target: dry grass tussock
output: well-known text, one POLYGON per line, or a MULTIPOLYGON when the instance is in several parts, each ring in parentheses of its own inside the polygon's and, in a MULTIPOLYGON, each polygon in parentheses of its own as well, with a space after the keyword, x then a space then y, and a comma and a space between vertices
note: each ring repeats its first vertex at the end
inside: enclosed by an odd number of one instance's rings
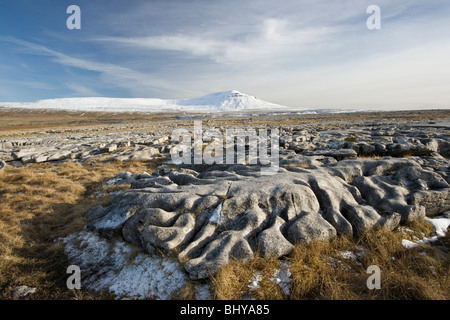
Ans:
POLYGON ((69 264, 63 252, 65 246, 54 240, 82 229, 86 223, 84 216, 93 205, 109 205, 110 197, 107 193, 125 187, 105 186, 105 181, 126 170, 133 173, 152 172, 157 165, 153 162, 114 162, 104 163, 98 160, 94 163, 87 161, 84 165, 74 162, 54 163, 31 165, 26 168, 15 168, 8 166, 0 174, 0 299, 10 299, 12 291, 16 286, 25 285, 38 288, 37 292, 32 299, 87 299, 95 297, 87 292, 70 292, 65 285, 67 277, 66 269, 69 264))
MULTIPOLYGON (((449 255, 436 247, 443 242, 424 245, 414 249, 405 249, 400 241, 409 237, 400 231, 388 232, 384 230, 374 230, 366 233, 358 239, 339 237, 331 242, 319 242, 297 245, 293 253, 284 259, 290 266, 291 279, 289 295, 284 294, 271 279, 281 262, 277 260, 262 258, 258 256, 245 263, 232 262, 223 268, 214 278, 214 294, 217 299, 242 299, 250 294, 252 298, 273 300, 280 299, 300 300, 305 299, 347 300, 404 299, 422 299, 445 300, 450 297, 450 276, 449 272, 450 262, 449 255), (366 269, 371 265, 378 265, 381 271, 381 289, 369 290, 366 283, 369 276, 366 269), (249 286, 256 273, 265 275, 256 290, 252 291, 249 286)), ((428 234, 433 229, 425 222, 419 222, 407 227, 417 235, 428 234)))

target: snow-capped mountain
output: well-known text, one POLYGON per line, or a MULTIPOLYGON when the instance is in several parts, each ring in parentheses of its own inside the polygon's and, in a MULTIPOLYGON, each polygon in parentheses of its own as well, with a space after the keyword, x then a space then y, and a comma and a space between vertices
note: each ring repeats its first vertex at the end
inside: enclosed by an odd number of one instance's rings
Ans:
POLYGON ((111 112, 142 112, 146 113, 157 112, 213 112, 246 111, 283 112, 288 111, 292 111, 292 108, 267 102, 259 99, 253 96, 247 95, 235 90, 219 92, 196 98, 189 99, 169 100, 150 98, 108 98, 100 97, 48 99, 30 103, 0 103, 0 106, 12 108, 43 109, 59 110, 82 111, 86 112, 90 111, 111 112))
POLYGON ((199 108, 203 107, 212 108, 213 110, 222 111, 247 110, 281 111, 285 111, 291 108, 284 106, 275 104, 261 100, 253 96, 247 95, 235 90, 230 91, 219 92, 196 98, 183 100, 173 100, 172 102, 178 106, 199 108))

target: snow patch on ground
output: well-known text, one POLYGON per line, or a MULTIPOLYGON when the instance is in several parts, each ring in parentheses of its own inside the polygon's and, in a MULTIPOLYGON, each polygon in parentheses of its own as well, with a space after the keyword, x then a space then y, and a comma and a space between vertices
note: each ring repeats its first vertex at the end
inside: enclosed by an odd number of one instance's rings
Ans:
MULTIPOLYGON (((290 295, 291 283, 291 273, 289 269, 292 265, 288 262, 281 262, 281 268, 275 270, 273 276, 269 280, 273 283, 278 284, 283 293, 288 296, 290 295)), ((250 292, 244 299, 251 299, 251 292, 261 288, 260 282, 263 280, 264 276, 260 271, 254 271, 253 276, 249 281, 248 287, 250 292)))
POLYGON ((450 212, 449 214, 431 219, 429 218, 425 218, 425 220, 433 226, 435 232, 437 237, 445 237, 445 233, 447 232, 447 228, 449 227, 450 223, 450 212))
POLYGON ((210 291, 210 285, 208 284, 200 284, 202 285, 197 285, 195 288, 195 294, 196 300, 212 300, 212 299, 210 291))
MULTIPOLYGON (((114 294, 119 298, 150 299, 168 300, 186 284, 188 278, 178 262, 173 259, 150 255, 143 253, 138 249, 120 240, 110 241, 103 239, 93 232, 83 231, 71 235, 61 240, 66 244, 65 251, 71 263, 80 267, 82 279, 82 287, 98 292, 108 291, 114 294)), ((202 293, 200 297, 205 297, 206 293, 202 293)))
POLYGON ((354 250, 355 252, 348 250, 339 252, 339 253, 341 256, 343 258, 347 260, 351 260, 356 264, 361 267, 363 267, 363 265, 360 260, 361 259, 363 258, 366 253, 366 249, 365 248, 361 246, 357 246, 354 250))
POLYGON ((250 279, 248 287, 250 291, 254 291, 260 288, 261 288, 260 283, 263 279, 263 276, 261 272, 257 271, 255 271, 252 278, 250 279))
POLYGON ((427 238, 425 237, 421 240, 412 241, 405 239, 403 239, 402 242, 402 246, 407 249, 410 249, 418 247, 421 244, 428 243, 437 240, 437 238, 427 238))
POLYGON ((339 253, 341 254, 340 255, 345 259, 350 259, 356 261, 357 261, 357 256, 351 251, 343 251, 339 253))
POLYGON ((117 178, 112 179, 106 182, 108 183, 105 183, 109 186, 111 186, 117 183, 118 182, 124 180, 121 178, 115 177, 117 178))
POLYGON ((428 238, 423 235, 421 240, 418 238, 412 241, 405 239, 402 240, 402 245, 407 249, 417 248, 420 244, 424 244, 437 241, 439 237, 444 237, 450 224, 450 212, 446 212, 443 216, 439 216, 434 218, 425 218, 425 220, 433 226, 435 235, 428 238))
POLYGON ((288 296, 290 295, 291 281, 291 274, 289 269, 291 266, 291 264, 287 262, 283 262, 280 269, 275 270, 273 277, 269 280, 272 282, 279 285, 284 294, 288 296))

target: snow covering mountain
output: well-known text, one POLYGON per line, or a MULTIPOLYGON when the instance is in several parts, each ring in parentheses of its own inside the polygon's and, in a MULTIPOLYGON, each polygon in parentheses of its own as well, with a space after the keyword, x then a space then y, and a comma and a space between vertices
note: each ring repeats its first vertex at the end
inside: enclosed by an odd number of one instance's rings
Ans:
POLYGON ((285 111, 291 108, 284 106, 275 104, 261 100, 253 96, 247 95, 235 90, 230 91, 220 92, 210 94, 202 97, 183 100, 172 100, 173 103, 179 106, 192 107, 196 108, 198 107, 207 106, 218 111, 249 110, 279 111, 285 111))
MULTIPOLYGON (((11 108, 44 109, 58 110, 110 112, 142 112, 146 113, 157 112, 187 112, 191 113, 200 112, 214 112, 247 111, 282 112, 293 111, 293 108, 275 104, 261 100, 253 96, 247 95, 235 90, 230 91, 219 92, 196 98, 189 99, 169 100, 150 98, 106 98, 100 97, 51 99, 41 100, 31 103, 0 103, 0 106, 11 108)), ((306 109, 297 110, 294 111, 301 111, 306 109)))

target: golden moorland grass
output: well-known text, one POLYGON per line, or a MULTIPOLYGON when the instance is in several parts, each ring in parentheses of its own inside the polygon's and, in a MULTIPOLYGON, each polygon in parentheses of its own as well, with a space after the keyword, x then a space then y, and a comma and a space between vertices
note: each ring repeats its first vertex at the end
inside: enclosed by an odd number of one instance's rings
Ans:
POLYGON ((318 242, 296 245, 292 254, 283 260, 288 264, 291 275, 290 295, 286 296, 272 280, 275 270, 280 268, 281 262, 276 259, 266 259, 257 255, 249 261, 245 262, 232 261, 213 277, 214 294, 217 299, 227 299, 239 300, 249 295, 253 298, 274 300, 283 299, 302 300, 306 299, 349 300, 372 299, 423 299, 446 300, 450 298, 449 255, 436 247, 439 243, 422 245, 414 249, 405 249, 400 242, 410 236, 428 234, 433 230, 427 222, 415 222, 407 228, 413 232, 409 236, 400 231, 372 230, 367 232, 358 239, 341 236, 330 242, 318 242), (371 265, 377 265, 381 271, 381 290, 369 290, 366 283, 369 276, 366 269, 371 265), (263 274, 263 280, 259 282, 260 287, 251 292, 248 285, 256 273, 263 274), (348 255, 354 255, 353 259, 348 255))
POLYGON ((156 167, 154 162, 102 162, 97 160, 81 164, 76 162, 52 163, 37 165, 30 165, 26 168, 16 168, 9 166, 0 172, 0 299, 10 299, 12 291, 16 286, 25 285, 38 288, 38 292, 32 297, 36 299, 51 299, 91 297, 89 293, 67 291, 65 283, 67 277, 66 270, 68 263, 63 252, 64 248, 62 243, 56 239, 81 230, 86 223, 84 216, 91 207, 97 205, 107 205, 111 199, 105 193, 129 186, 105 186, 105 181, 126 170, 133 173, 150 172, 156 167))

